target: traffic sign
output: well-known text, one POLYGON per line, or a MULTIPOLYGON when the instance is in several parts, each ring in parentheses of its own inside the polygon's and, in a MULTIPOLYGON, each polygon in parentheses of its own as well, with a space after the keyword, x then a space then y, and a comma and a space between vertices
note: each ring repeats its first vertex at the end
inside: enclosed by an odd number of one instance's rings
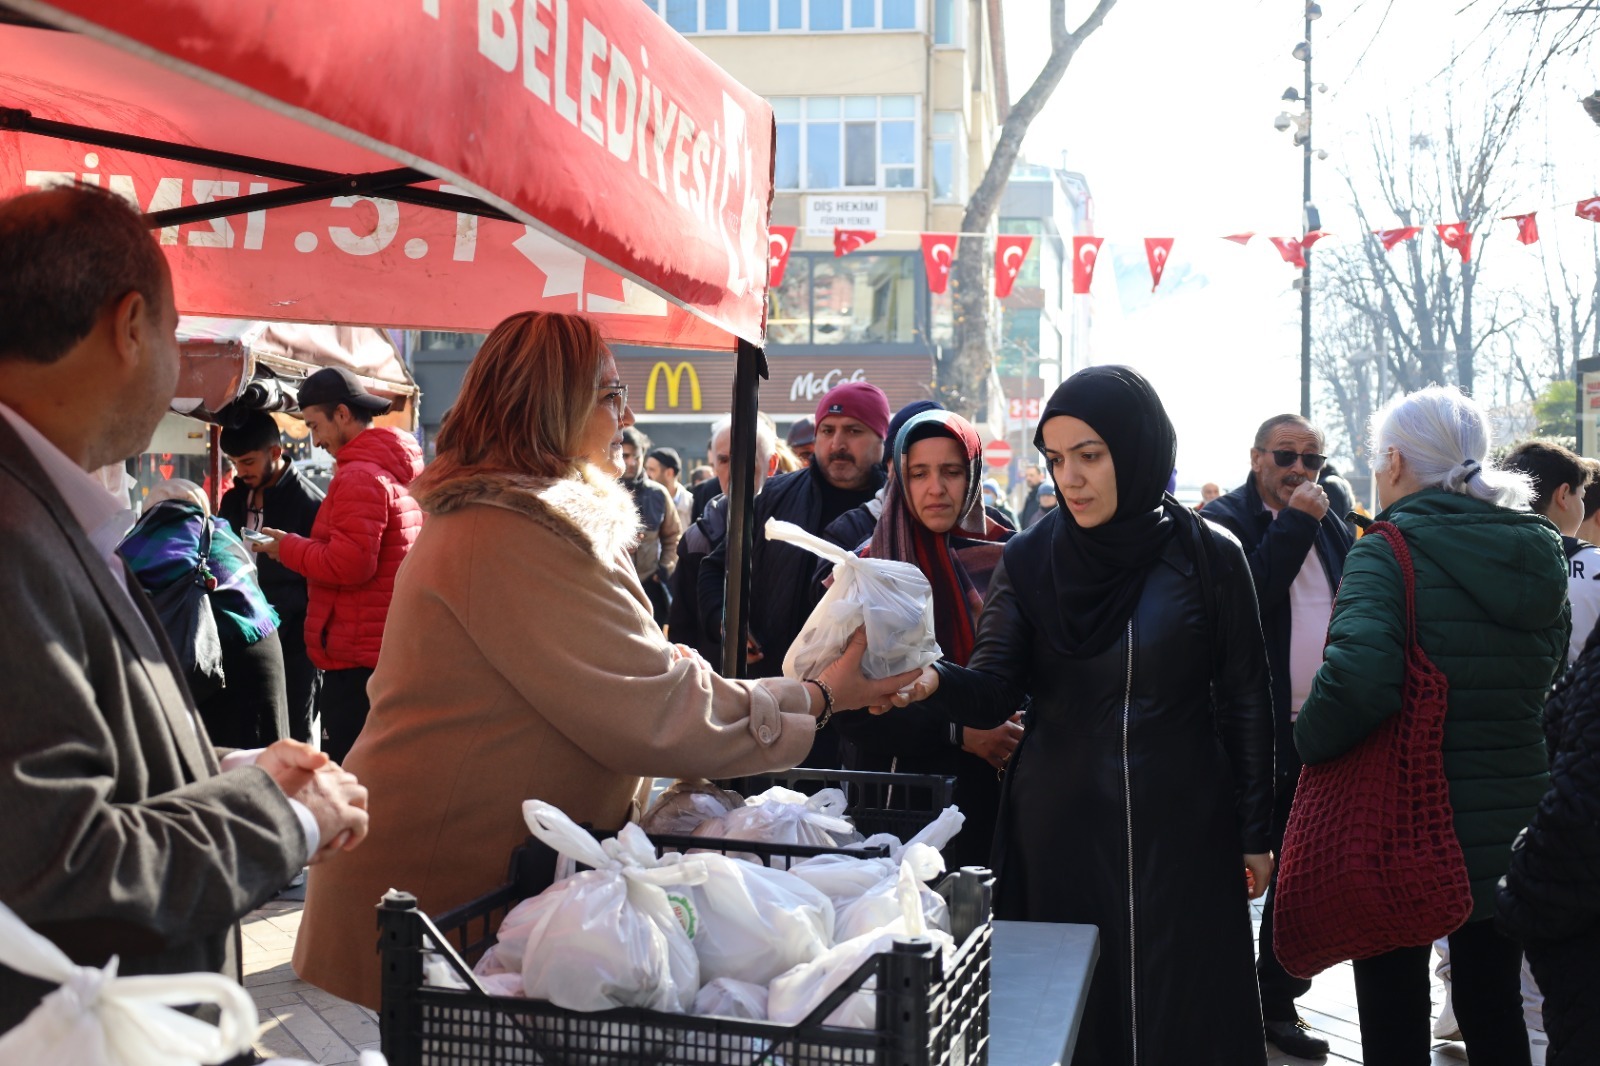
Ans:
POLYGON ((1008 443, 1002 440, 998 440, 989 443, 984 448, 984 459, 989 466, 1000 468, 1006 467, 1011 463, 1013 456, 1013 450, 1008 443))

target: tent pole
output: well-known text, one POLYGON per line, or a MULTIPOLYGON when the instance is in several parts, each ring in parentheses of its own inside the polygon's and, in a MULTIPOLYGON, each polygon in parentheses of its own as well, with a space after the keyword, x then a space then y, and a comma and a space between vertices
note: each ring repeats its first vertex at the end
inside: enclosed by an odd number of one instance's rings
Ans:
POLYGON ((223 456, 221 446, 221 425, 214 422, 207 422, 208 442, 207 455, 208 459, 209 501, 212 515, 218 514, 222 492, 221 485, 223 466, 223 456))
POLYGON ((767 375, 764 350, 741 338, 738 342, 734 379, 730 441, 731 459, 724 610, 723 675, 730 678, 747 676, 746 643, 749 631, 749 599, 751 587, 751 550, 755 528, 753 506, 759 378, 767 375))

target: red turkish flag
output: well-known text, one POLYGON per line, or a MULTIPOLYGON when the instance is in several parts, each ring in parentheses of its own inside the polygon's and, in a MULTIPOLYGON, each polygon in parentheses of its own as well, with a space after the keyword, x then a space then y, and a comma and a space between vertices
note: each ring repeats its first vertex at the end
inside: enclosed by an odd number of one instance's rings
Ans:
POLYGON ((1600 222, 1600 197, 1593 197, 1578 202, 1575 209, 1575 216, 1594 222, 1600 222))
POLYGON ((1459 252, 1463 263, 1470 262, 1471 254, 1472 235, 1467 231, 1465 223, 1437 224, 1436 228, 1441 242, 1448 247, 1455 249, 1459 252))
POLYGON ((1515 221, 1518 225, 1518 233, 1517 238, 1519 242, 1529 246, 1539 240, 1539 233, 1536 221, 1536 212, 1531 212, 1526 214, 1501 216, 1501 220, 1508 220, 1515 221))
POLYGON ((836 257, 841 257, 858 250, 863 246, 876 239, 878 235, 875 231, 863 230, 854 230, 834 228, 834 248, 836 257))
POLYGON ((997 237, 995 255, 995 293, 998 298, 1005 298, 1010 295, 1019 272, 1031 248, 1033 237, 1028 235, 1016 235, 1004 234, 997 237))
POLYGON ((1308 250, 1318 241, 1324 237, 1329 236, 1329 232, 1318 230, 1313 230, 1304 235, 1300 242, 1301 246, 1303 250, 1308 250))
POLYGON ((1152 292, 1156 291, 1165 269, 1175 238, 1145 238, 1144 242, 1153 283, 1152 292))
POLYGON ((1089 236, 1073 236, 1073 293, 1086 295, 1089 291, 1100 248, 1105 238, 1089 236))
POLYGON ((1247 245, 1256 234, 1253 230, 1225 236, 1223 239, 1239 244, 1242 246, 1247 245))
POLYGON ((1420 226, 1409 226, 1382 230, 1372 231, 1374 235, 1378 237, 1386 252, 1391 250, 1400 242, 1414 239, 1422 231, 1420 226))
POLYGON ((797 230, 796 226, 769 226, 769 288, 776 288, 781 285, 792 246, 797 230))
POLYGON ((952 233, 925 233, 920 235, 925 266, 930 292, 941 294, 947 290, 951 268, 959 235, 952 233))
POLYGON ((1269 241, 1276 247, 1284 261, 1303 270, 1307 264, 1303 254, 1303 247, 1301 241, 1295 238, 1289 238, 1269 237, 1269 241))

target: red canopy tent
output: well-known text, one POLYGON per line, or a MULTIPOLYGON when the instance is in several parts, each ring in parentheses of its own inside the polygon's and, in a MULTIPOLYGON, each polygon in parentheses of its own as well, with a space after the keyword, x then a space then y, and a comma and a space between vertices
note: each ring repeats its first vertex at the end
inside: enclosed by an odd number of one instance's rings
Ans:
POLYGON ((638 3, 615 0, 364 0, 281 0, 257 6, 214 0, 0 0, 0 193, 73 178, 106 186, 135 200, 161 234, 181 312, 229 317, 484 331, 511 311, 542 309, 592 314, 613 341, 731 350, 738 358, 733 400, 735 465, 730 520, 745 536, 730 538, 730 631, 728 667, 743 666, 757 380, 762 375, 773 135, 772 110, 638 3))

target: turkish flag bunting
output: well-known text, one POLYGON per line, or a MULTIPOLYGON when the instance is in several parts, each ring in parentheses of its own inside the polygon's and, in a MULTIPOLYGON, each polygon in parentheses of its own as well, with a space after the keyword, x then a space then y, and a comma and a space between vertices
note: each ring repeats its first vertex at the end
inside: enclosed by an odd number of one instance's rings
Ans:
POLYGON ((1539 233, 1536 221, 1536 212, 1531 212, 1526 214, 1501 216, 1501 220, 1508 220, 1515 221, 1518 225, 1518 233, 1517 238, 1519 242, 1528 246, 1539 241, 1539 233))
POLYGON ((1105 238, 1090 236, 1073 236, 1073 292, 1077 294, 1085 294, 1089 292, 1100 248, 1105 238))
POLYGON ((1600 222, 1600 197, 1593 197, 1576 203, 1575 216, 1594 222, 1600 222))
POLYGON ((1436 228, 1441 242, 1448 247, 1455 249, 1459 252, 1463 263, 1470 262, 1471 254, 1472 235, 1467 231, 1465 223, 1438 224, 1436 228))
POLYGON ((1145 238, 1144 242, 1153 283, 1152 292, 1156 291, 1165 269, 1175 238, 1145 238))
POLYGON ((1313 230, 1304 235, 1300 242, 1303 250, 1309 250, 1318 240, 1330 235, 1325 231, 1317 230, 1313 230))
POLYGON ((797 230, 796 226, 769 226, 769 288, 776 288, 781 285, 792 246, 797 230))
POLYGON ((856 251, 866 244, 875 240, 878 235, 875 231, 834 228, 834 249, 836 257, 841 257, 856 251))
POLYGON ((946 292, 956 247, 959 235, 952 233, 923 233, 921 239, 924 263, 930 290, 938 295, 946 292))
POLYGON ((1386 252, 1391 250, 1400 242, 1414 239, 1422 231, 1420 226, 1409 226, 1382 230, 1372 231, 1374 235, 1378 237, 1386 252))
POLYGON ((1010 295, 1018 274, 1031 248, 1033 237, 1028 235, 1012 235, 1004 234, 997 237, 995 255, 995 293, 998 298, 1004 298, 1010 295))
POLYGON ((1225 236, 1223 239, 1239 244, 1242 246, 1247 245, 1255 235, 1255 231, 1247 231, 1239 233, 1225 236))
POLYGON ((1276 247, 1284 261, 1298 268, 1305 268, 1307 264, 1303 254, 1302 244, 1300 240, 1295 238, 1289 238, 1269 237, 1269 241, 1276 247))

